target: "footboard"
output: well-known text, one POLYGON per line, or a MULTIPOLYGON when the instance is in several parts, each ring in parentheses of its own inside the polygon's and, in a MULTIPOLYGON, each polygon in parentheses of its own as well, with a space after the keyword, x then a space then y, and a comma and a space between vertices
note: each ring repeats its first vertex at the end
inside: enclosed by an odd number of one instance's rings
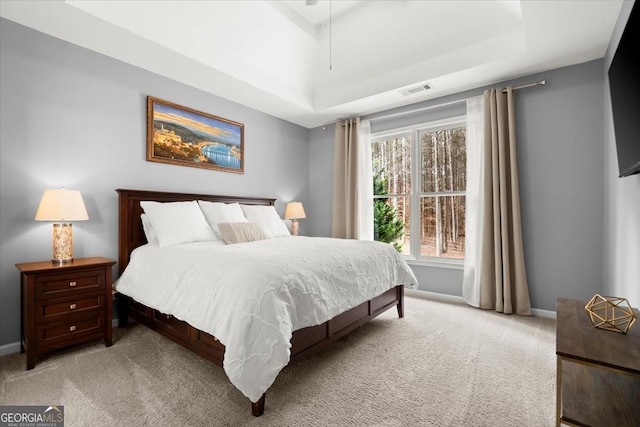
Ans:
MULTIPOLYGON (((319 325, 301 329, 293 332, 290 363, 310 355, 346 335, 378 315, 395 306, 400 317, 404 317, 404 287, 400 285, 390 289, 382 294, 351 309, 319 325)), ((223 366, 225 347, 213 336, 197 329, 185 322, 139 303, 131 298, 117 293, 119 318, 119 327, 125 327, 128 323, 128 317, 132 318, 206 359, 219 366, 223 366)), ((254 416, 260 416, 264 411, 265 395, 259 401, 252 404, 252 412, 254 416)))

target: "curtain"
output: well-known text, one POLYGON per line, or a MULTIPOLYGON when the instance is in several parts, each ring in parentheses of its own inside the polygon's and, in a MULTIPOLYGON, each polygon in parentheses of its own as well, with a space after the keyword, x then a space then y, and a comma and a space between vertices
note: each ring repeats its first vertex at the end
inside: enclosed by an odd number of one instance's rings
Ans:
POLYGON ((484 133, 483 96, 467 99, 467 131, 466 135, 467 147, 467 170, 465 222, 465 251, 463 285, 463 297, 468 304, 476 307, 480 307, 480 295, 478 283, 482 267, 480 263, 481 255, 480 233, 483 221, 481 208, 480 210, 482 182, 480 178, 483 174, 482 150, 484 133))
POLYGON ((515 92, 510 86, 506 91, 495 89, 485 91, 482 97, 468 100, 467 169, 467 208, 464 276, 463 281, 463 297, 468 304, 485 309, 491 309, 508 314, 532 315, 524 259, 518 178, 515 121, 515 92))
POLYGON ((373 240, 373 184, 370 133, 369 121, 361 121, 357 118, 336 122, 335 131, 335 141, 334 164, 332 237, 365 240, 373 240))

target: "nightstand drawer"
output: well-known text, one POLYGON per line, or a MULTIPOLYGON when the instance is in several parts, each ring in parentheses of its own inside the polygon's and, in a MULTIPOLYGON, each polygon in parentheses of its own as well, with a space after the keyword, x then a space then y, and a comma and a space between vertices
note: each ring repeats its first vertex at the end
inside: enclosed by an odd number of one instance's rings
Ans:
POLYGON ((50 346, 55 346, 59 344, 66 344, 69 342, 80 342, 79 338, 83 336, 89 336, 93 334, 102 335, 104 327, 104 312, 100 312, 96 311, 93 315, 61 323, 54 323, 45 325, 37 330, 40 335, 37 339, 42 344, 43 348, 50 346))
POLYGON ((98 269, 65 274, 57 274, 39 275, 36 279, 36 299, 55 298, 74 295, 80 293, 104 290, 105 284, 105 280, 104 269, 98 269))
POLYGON ((88 311, 102 309, 105 303, 104 295, 93 295, 95 296, 81 297, 71 299, 67 298, 63 301, 57 300, 51 302, 47 301, 38 304, 36 308, 36 322, 40 323, 59 320, 78 313, 83 313, 88 311))

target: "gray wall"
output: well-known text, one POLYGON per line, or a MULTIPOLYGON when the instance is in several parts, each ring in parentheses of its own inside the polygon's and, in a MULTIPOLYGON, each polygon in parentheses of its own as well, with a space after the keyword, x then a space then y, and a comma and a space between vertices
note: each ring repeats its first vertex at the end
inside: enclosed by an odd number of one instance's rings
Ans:
MULTIPOLYGON (((516 93, 518 152, 525 256, 532 304, 534 308, 554 311, 557 297, 588 299, 602 288, 603 249, 603 85, 603 59, 522 78, 494 86, 502 87, 509 83, 519 85, 546 79, 548 85, 520 90, 516 93)), ((330 236, 332 196, 330 188, 332 168, 327 166, 332 159, 333 126, 323 130, 319 128, 310 131, 310 191, 313 195, 314 215, 321 217, 323 221, 314 221, 311 231, 315 235, 330 236)), ((462 270, 412 265, 423 290, 461 296, 462 270)), ((481 94, 485 87, 474 90, 366 117, 372 120, 372 130, 406 124, 406 118, 394 118, 395 123, 376 121, 376 116, 443 104, 481 94)), ((420 114, 420 119, 413 115, 414 122, 435 119, 442 112, 435 108, 420 114)), ((449 105, 443 109, 449 113, 458 107, 449 105)))
MULTIPOLYGON (((627 298, 630 304, 636 308, 640 307, 640 174, 618 179, 618 166, 608 80, 605 85, 604 114, 605 127, 604 134, 605 141, 604 152, 604 192, 605 196, 604 207, 604 272, 603 276, 604 294, 627 298)), ((623 30, 633 6, 633 2, 624 2, 604 63, 604 71, 606 75, 623 30)))
MULTIPOLYGON (((308 205, 308 129, 298 126, 26 28, 3 19, 0 23, 0 345, 19 342, 20 320, 19 275, 14 263, 51 259, 51 224, 33 220, 43 190, 63 186, 81 191, 91 220, 73 224, 75 257, 104 256, 117 259, 117 188, 125 188, 276 197, 278 213, 283 214, 285 203, 294 199, 308 205), (245 174, 238 174, 146 162, 146 95, 153 96, 245 124, 245 174)), ((305 233, 305 221, 301 225, 301 233, 305 233)))

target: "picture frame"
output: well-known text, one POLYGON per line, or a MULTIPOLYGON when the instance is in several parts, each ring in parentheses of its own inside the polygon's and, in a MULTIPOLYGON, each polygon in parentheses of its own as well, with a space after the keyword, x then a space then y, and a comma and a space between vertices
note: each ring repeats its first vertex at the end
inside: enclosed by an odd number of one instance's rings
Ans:
POLYGON ((235 173, 244 173, 244 125, 240 123, 219 117, 154 97, 147 96, 147 161, 157 162, 190 167, 202 168, 235 173))

